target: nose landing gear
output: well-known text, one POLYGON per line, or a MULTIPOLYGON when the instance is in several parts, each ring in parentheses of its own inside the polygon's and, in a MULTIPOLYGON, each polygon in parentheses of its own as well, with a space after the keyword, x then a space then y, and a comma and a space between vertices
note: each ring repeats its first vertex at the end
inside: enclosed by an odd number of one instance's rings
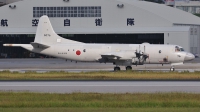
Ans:
POLYGON ((170 69, 170 71, 175 71, 175 68, 172 66, 170 69))

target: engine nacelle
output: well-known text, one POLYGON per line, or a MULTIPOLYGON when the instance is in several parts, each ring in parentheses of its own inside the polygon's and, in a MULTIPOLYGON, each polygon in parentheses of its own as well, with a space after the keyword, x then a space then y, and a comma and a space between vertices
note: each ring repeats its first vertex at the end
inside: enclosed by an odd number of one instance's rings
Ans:
POLYGON ((138 58, 133 58, 132 61, 132 65, 143 65, 145 63, 141 62, 138 58))
POLYGON ((131 59, 136 58, 136 55, 134 51, 123 51, 119 53, 121 54, 119 55, 123 58, 120 58, 120 60, 127 60, 131 59))

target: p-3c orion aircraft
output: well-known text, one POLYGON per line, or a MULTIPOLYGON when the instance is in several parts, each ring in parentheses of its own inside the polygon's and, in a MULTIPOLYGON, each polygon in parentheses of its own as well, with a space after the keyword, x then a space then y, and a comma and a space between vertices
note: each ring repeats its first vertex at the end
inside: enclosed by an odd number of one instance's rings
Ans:
POLYGON ((193 54, 184 51, 184 50, 181 46, 175 45, 158 45, 145 43, 141 44, 92 44, 84 43, 63 38, 57 35, 54 31, 50 22, 49 18, 46 16, 42 16, 39 20, 39 22, 36 34, 35 40, 29 44, 4 44, 4 46, 22 47, 32 52, 38 53, 55 57, 62 58, 69 60, 79 61, 92 62, 108 63, 112 63, 117 66, 114 67, 114 71, 116 71, 120 70, 120 66, 126 66, 126 70, 128 70, 132 69, 132 65, 155 64, 171 64, 171 66, 170 70, 173 71, 175 70, 174 66, 177 65, 181 65, 185 61, 193 60, 195 58, 193 54))

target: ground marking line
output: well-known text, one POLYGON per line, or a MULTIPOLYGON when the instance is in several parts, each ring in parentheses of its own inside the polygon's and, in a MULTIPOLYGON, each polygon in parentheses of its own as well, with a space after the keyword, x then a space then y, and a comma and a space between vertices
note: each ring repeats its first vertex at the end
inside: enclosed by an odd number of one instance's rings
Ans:
POLYGON ((0 85, 0 87, 200 87, 200 85, 0 85))

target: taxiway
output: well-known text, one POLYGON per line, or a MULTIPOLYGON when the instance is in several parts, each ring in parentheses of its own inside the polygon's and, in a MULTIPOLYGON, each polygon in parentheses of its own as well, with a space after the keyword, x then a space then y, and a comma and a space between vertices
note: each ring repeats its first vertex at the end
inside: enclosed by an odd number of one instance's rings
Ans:
POLYGON ((74 93, 72 92, 93 93, 146 93, 167 92, 179 92, 196 93, 200 93, 200 82, 198 81, 1 81, 0 84, 0 91, 15 91, 22 92, 26 91, 27 92, 54 93, 74 93))
MULTIPOLYGON (((62 71, 73 72, 77 72, 98 71, 113 71, 113 69, 114 65, 111 63, 104 63, 86 62, 78 62, 67 60, 69 61, 67 61, 63 59, 55 59, 49 58, 51 59, 0 59, 0 71, 6 70, 22 72, 29 71, 45 72, 50 71, 62 71)), ((193 61, 186 63, 184 63, 184 65, 175 66, 176 70, 181 71, 192 71, 190 72, 196 71, 200 71, 200 58, 199 60, 198 58, 193 61)), ((160 64, 155 64, 151 65, 145 64, 147 65, 136 66, 132 66, 133 68, 133 70, 150 70, 165 71, 169 71, 170 67, 171 67, 170 64, 167 64, 163 66, 160 64)), ((125 67, 121 67, 122 70, 125 70, 125 67)))

